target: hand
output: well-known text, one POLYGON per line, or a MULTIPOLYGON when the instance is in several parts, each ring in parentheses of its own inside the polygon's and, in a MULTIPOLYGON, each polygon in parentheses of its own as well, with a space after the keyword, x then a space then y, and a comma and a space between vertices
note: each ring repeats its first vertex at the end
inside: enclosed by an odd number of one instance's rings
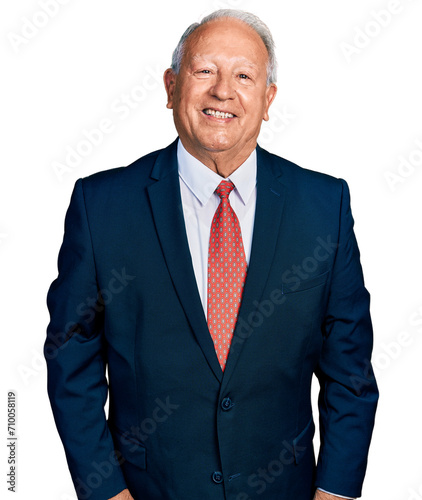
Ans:
POLYGON ((110 500, 134 500, 128 489, 125 489, 117 495, 109 499, 110 500))
POLYGON ((343 498, 318 490, 316 490, 314 498, 314 500, 344 500, 343 498))

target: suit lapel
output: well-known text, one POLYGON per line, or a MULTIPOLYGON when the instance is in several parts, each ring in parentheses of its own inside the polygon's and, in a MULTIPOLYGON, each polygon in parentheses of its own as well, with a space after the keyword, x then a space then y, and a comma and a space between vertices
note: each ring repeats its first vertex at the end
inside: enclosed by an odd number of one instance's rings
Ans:
POLYGON ((276 249, 285 197, 285 188, 280 181, 280 168, 276 165, 272 156, 258 146, 257 151, 257 197, 253 237, 249 267, 237 324, 223 377, 206 321, 198 291, 189 248, 183 214, 177 164, 177 141, 159 153, 150 176, 157 181, 147 188, 154 220, 166 263, 177 294, 200 347, 210 367, 218 380, 223 382, 222 391, 231 377, 244 345, 250 335, 249 320, 261 299, 276 249))
POLYGON ((240 310, 224 374, 223 385, 223 390, 232 374, 243 347, 251 333, 250 320, 260 300, 266 284, 276 249, 285 197, 285 188, 280 182, 279 178, 281 174, 280 169, 275 163, 272 155, 257 146, 257 196, 252 245, 249 266, 240 310))
POLYGON ((220 382, 222 378, 222 373, 209 332, 198 291, 189 248, 184 221, 177 164, 177 141, 160 153, 150 176, 157 181, 148 187, 148 193, 151 205, 154 221, 166 263, 177 294, 201 349, 210 367, 220 382))

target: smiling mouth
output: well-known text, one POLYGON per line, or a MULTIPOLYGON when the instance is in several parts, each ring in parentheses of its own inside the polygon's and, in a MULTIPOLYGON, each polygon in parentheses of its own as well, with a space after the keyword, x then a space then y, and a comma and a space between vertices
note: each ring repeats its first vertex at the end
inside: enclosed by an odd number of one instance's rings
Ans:
POLYGON ((212 116, 216 118, 234 118, 236 115, 229 113, 216 110, 209 108, 203 110, 203 113, 209 116, 212 116))

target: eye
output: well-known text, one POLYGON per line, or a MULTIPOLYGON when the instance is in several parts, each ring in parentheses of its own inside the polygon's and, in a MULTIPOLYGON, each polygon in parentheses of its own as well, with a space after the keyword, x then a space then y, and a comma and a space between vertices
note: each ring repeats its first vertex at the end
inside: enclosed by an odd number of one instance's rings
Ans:
POLYGON ((239 74, 239 78, 244 79, 249 79, 249 77, 245 74, 239 74))
POLYGON ((211 76, 212 74, 212 70, 208 69, 199 69, 193 72, 195 74, 197 78, 207 78, 211 76))

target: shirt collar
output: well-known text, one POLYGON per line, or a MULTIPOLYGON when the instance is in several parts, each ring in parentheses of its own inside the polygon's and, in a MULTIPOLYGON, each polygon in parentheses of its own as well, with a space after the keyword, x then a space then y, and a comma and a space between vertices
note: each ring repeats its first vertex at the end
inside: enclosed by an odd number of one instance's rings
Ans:
MULTIPOLYGON (((184 147, 179 138, 177 151, 178 167, 179 175, 190 190, 203 206, 208 202, 215 190, 222 180, 220 176, 190 154, 184 147)), ((244 205, 246 205, 256 186, 256 175, 257 169, 256 148, 242 165, 241 165, 227 178, 232 181, 244 205)))

